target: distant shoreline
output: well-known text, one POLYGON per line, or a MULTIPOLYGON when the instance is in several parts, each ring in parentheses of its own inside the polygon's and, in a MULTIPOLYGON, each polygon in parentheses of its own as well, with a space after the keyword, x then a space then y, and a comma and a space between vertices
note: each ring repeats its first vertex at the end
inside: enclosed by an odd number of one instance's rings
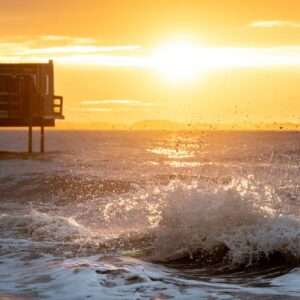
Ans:
MULTIPOLYGON (((69 122, 66 120, 62 121, 56 121, 56 127, 47 127, 47 130, 51 129, 58 130, 71 130, 114 131, 167 131, 182 132, 191 131, 195 132, 200 131, 300 131, 300 123, 285 122, 259 123, 199 123, 195 122, 185 123, 175 122, 167 120, 146 120, 130 124, 120 123, 98 122, 69 122)), ((18 130, 27 129, 27 127, 0 127, 0 130, 18 130)), ((39 128, 38 126, 33 128, 39 128)))
MULTIPOLYGON (((280 128, 282 129, 276 128, 210 128, 212 129, 202 128, 204 129, 199 128, 195 129, 191 128, 182 129, 164 128, 147 128, 143 129, 127 128, 117 127, 119 128, 101 128, 81 127, 76 127, 46 127, 47 131, 93 131, 106 132, 110 131, 119 132, 179 132, 177 133, 184 132, 191 132, 195 133, 200 132, 300 132, 300 126, 294 129, 292 128, 280 128)), ((28 127, 0 127, 0 131, 28 131, 28 127)), ((33 130, 39 130, 39 127, 34 127, 33 130)))

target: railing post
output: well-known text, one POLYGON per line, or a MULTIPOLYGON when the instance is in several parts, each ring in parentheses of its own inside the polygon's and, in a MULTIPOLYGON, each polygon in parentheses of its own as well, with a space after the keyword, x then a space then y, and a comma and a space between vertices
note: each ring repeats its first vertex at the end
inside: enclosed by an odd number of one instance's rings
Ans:
POLYGON ((28 129, 28 153, 32 153, 32 125, 30 122, 28 129))
POLYGON ((42 122, 40 136, 40 152, 43 153, 44 153, 45 149, 45 144, 44 137, 45 139, 44 134, 44 125, 42 120, 42 122))

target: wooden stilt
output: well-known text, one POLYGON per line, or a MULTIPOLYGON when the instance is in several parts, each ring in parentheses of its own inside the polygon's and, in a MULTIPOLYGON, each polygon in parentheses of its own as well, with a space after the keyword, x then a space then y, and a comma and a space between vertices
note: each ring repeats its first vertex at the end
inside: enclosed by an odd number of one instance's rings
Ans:
POLYGON ((30 123, 28 130, 29 128, 28 133, 28 153, 32 153, 32 126, 30 123))
POLYGON ((44 126, 43 123, 41 127, 40 138, 40 152, 43 153, 44 153, 45 149, 44 133, 44 126))

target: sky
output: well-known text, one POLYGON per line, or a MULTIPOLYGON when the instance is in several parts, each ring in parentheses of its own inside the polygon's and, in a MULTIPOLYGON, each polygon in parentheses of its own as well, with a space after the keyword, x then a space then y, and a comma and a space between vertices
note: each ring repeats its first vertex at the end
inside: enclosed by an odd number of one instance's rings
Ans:
POLYGON ((0 0, 0 62, 45 62, 53 58, 55 67, 55 93, 64 96, 64 112, 67 122, 98 122, 131 123, 146 119, 165 119, 181 122, 211 122, 232 123, 255 122, 291 122, 300 123, 300 98, 299 89, 300 67, 300 0, 207 1, 149 0, 87 0, 83 1, 69 0, 0 0))

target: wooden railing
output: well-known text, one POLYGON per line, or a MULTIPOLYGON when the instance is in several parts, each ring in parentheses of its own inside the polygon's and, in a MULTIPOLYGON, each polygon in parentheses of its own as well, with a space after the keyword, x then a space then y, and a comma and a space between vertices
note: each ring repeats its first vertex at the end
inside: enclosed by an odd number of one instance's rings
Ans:
POLYGON ((61 116, 62 116, 63 106, 63 97, 61 96, 54 96, 54 115, 61 116))

